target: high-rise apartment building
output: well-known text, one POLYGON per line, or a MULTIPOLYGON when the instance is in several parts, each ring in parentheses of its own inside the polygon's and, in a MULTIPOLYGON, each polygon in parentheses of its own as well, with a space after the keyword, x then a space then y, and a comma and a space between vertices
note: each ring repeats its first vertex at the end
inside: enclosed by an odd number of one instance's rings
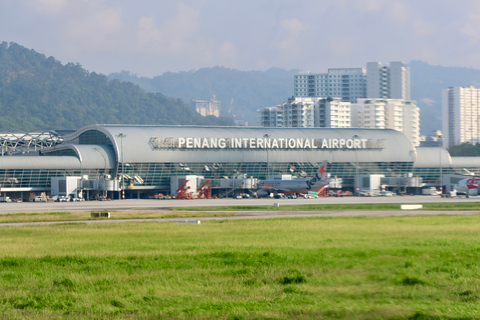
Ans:
POLYGON ((278 106, 264 108, 257 111, 260 113, 260 122, 262 127, 314 127, 314 110, 317 99, 313 98, 292 98, 278 106))
POLYGON ((379 129, 393 129, 404 133, 412 142, 414 146, 420 146, 420 124, 419 109, 416 105, 415 101, 408 101, 401 99, 358 99, 357 103, 343 102, 338 97, 318 98, 290 98, 288 101, 278 106, 259 109, 261 126, 266 127, 314 127, 347 128, 351 127, 379 129))
POLYGON ((401 99, 358 99, 356 104, 352 104, 352 127, 384 129, 393 129, 404 133, 412 142, 414 146, 419 146, 420 142, 420 123, 419 110, 414 101, 408 101, 401 99))
POLYGON ((351 126, 350 102, 342 102, 340 98, 301 98, 297 97, 289 100, 283 104, 273 107, 264 108, 259 110, 261 126, 266 127, 321 127, 346 128, 351 126))
POLYGON ((442 112, 444 140, 444 147, 449 147, 463 143, 468 142, 473 144, 480 143, 480 89, 470 85, 470 87, 452 87, 443 90, 442 107, 442 112))
POLYGON ((203 116, 211 116, 220 117, 220 102, 214 99, 212 100, 193 100, 192 103, 199 114, 203 116))
POLYGON ((315 127, 347 128, 351 127, 351 102, 342 102, 340 98, 332 98, 330 97, 325 99, 318 99, 315 109, 315 127))
POLYGON ((366 98, 402 99, 406 100, 410 100, 410 69, 401 62, 391 62, 390 65, 378 62, 369 62, 367 65, 366 88, 367 86, 366 98))
POLYGON ((294 97, 340 97, 345 102, 354 102, 359 98, 364 98, 366 94, 366 77, 365 70, 361 68, 334 68, 328 69, 328 73, 315 74, 311 74, 308 72, 304 72, 294 75, 294 97))
POLYGON ((260 114, 260 120, 261 126, 266 127, 284 127, 283 122, 283 111, 281 107, 280 109, 278 105, 273 107, 268 107, 258 110, 260 114))
POLYGON ((388 64, 377 62, 368 62, 366 71, 362 68, 336 68, 328 69, 327 73, 312 74, 308 72, 299 73, 294 75, 294 97, 340 97, 342 101, 354 103, 359 99, 366 98, 401 99, 410 100, 410 70, 403 62, 391 62, 388 64))

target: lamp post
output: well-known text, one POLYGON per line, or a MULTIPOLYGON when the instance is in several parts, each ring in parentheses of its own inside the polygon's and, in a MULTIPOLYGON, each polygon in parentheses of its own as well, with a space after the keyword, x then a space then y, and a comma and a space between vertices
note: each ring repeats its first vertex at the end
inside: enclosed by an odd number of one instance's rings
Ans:
POLYGON ((123 138, 127 137, 126 136, 125 134, 121 133, 116 136, 118 138, 120 138, 121 142, 121 160, 122 170, 121 185, 122 199, 125 199, 124 188, 124 167, 123 160, 124 162, 123 149, 123 138))
MULTIPOLYGON (((105 187, 105 183, 106 177, 105 179, 106 173, 106 159, 102 152, 96 147, 92 149, 97 152, 103 157, 104 161, 104 170, 103 185, 104 189, 106 189, 105 187)), ((108 196, 108 190, 106 197, 104 193, 105 190, 102 190, 102 197, 105 196, 106 199, 108 196)))
MULTIPOLYGON (((268 180, 270 176, 269 165, 269 149, 270 148, 266 147, 267 157, 267 179, 265 180, 268 180)), ((270 134, 264 134, 263 138, 268 139, 270 138, 270 134)), ((266 143, 265 144, 266 146, 266 143)))
MULTIPOLYGON (((358 168, 358 161, 357 150, 355 147, 355 169, 354 186, 354 194, 358 196, 357 186, 358 168)), ((354 139, 358 139, 359 137, 358 135, 354 135, 353 138, 354 139)), ((355 143, 354 141, 354 145, 356 145, 355 143)))
POLYGON ((438 138, 440 142, 439 145, 440 145, 439 150, 439 162, 440 166, 439 171, 440 187, 440 190, 443 194, 443 177, 442 158, 443 140, 444 139, 443 135, 439 135, 438 138))

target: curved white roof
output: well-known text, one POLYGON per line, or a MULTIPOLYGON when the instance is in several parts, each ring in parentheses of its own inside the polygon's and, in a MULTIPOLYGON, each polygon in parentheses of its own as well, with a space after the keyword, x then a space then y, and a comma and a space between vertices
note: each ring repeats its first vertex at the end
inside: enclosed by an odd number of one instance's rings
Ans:
POLYGON ((46 156, 42 157, 36 156, 2 156, 1 159, 1 169, 67 169, 77 169, 81 168, 81 163, 77 157, 69 156, 46 156))
POLYGON ((49 149, 45 153, 71 149, 74 150, 77 156, 5 156, 1 157, 1 169, 79 169, 97 169, 101 168, 110 169, 115 168, 115 158, 113 150, 109 146, 101 145, 75 145, 65 144, 49 149))
POLYGON ((436 147, 420 147, 416 149, 417 155, 417 159, 414 165, 415 168, 427 167, 430 168, 434 167, 439 168, 440 166, 445 167, 452 167, 452 159, 447 149, 436 147))
POLYGON ((81 129, 72 135, 63 137, 66 142, 70 140, 74 141, 84 133, 91 130, 103 132, 111 141, 115 151, 117 161, 141 163, 170 162, 199 162, 203 163, 222 162, 265 162, 267 155, 267 149, 258 148, 248 149, 174 149, 155 149, 152 145, 151 140, 157 138, 223 138, 227 139, 236 138, 262 138, 266 134, 275 139, 287 139, 291 138, 300 139, 367 139, 382 146, 380 147, 361 149, 297 149, 293 151, 289 149, 268 149, 269 162, 319 162, 325 160, 332 162, 416 162, 416 151, 410 140, 404 134, 397 131, 388 129, 332 128, 274 128, 252 127, 221 127, 187 126, 96 125, 92 125, 81 129))
POLYGON ((455 168, 480 168, 480 157, 452 157, 452 166, 455 168))

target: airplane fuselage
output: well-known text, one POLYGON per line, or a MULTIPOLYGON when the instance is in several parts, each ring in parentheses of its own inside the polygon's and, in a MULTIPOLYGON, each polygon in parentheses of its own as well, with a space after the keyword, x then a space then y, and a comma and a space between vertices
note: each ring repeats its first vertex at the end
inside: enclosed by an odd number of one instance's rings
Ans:
POLYGON ((278 193, 300 193, 317 190, 324 186, 328 184, 328 181, 325 181, 314 178, 310 179, 292 180, 263 180, 258 183, 258 188, 261 189, 274 191, 278 193))
POLYGON ((262 180, 258 182, 257 188, 261 189, 256 193, 261 196, 264 196, 272 192, 277 193, 302 193, 310 191, 315 191, 328 184, 326 167, 328 162, 325 159, 320 166, 314 177, 307 179, 281 180, 262 180))
POLYGON ((454 188, 457 192, 466 194, 467 195, 475 196, 479 194, 479 190, 480 178, 475 178, 474 177, 470 178, 461 180, 456 184, 454 188))

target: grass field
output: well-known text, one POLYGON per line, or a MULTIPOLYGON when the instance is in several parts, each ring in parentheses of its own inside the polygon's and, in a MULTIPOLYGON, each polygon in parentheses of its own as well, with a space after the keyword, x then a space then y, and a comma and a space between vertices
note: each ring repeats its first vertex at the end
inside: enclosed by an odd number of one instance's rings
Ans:
POLYGON ((293 218, 287 219, 206 221, 199 225, 150 222, 94 225, 78 224, 2 228, 0 234, 0 318, 9 319, 263 319, 476 319, 480 313, 480 215, 460 216, 293 218))
MULTIPOLYGON (((318 204, 296 205, 282 205, 278 207, 270 206, 237 206, 215 207, 195 207, 175 208, 172 210, 181 211, 183 210, 188 211, 343 211, 358 210, 363 211, 392 210, 399 210, 401 204, 397 203, 365 203, 363 204, 318 204)), ((480 202, 458 202, 452 203, 441 202, 437 203, 418 203, 423 206, 422 210, 457 211, 476 210, 480 211, 480 202)))
MULTIPOLYGON (((0 214, 0 223, 21 222, 57 221, 73 221, 94 220, 98 220, 98 218, 91 218, 91 211, 73 211, 71 212, 24 212, 0 214)), ((109 211, 112 219, 143 219, 166 218, 189 218, 194 217, 217 216, 222 217, 231 216, 235 215, 232 213, 214 212, 206 213, 195 211, 191 212, 187 211, 143 211, 134 210, 130 211, 109 211)))

